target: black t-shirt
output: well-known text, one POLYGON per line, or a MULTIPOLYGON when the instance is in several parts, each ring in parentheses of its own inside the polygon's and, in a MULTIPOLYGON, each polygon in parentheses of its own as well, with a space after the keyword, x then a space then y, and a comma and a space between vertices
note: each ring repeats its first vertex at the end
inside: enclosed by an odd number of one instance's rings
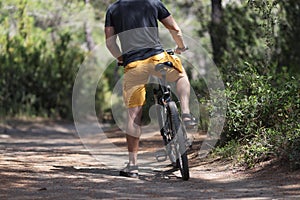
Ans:
POLYGON ((133 61, 145 59, 149 57, 163 52, 162 46, 159 40, 158 29, 158 20, 162 20, 170 15, 169 11, 168 11, 160 0, 118 0, 108 8, 106 15, 105 26, 107 27, 111 26, 114 27, 116 33, 120 39, 122 52, 124 61, 124 65, 126 65, 133 61))

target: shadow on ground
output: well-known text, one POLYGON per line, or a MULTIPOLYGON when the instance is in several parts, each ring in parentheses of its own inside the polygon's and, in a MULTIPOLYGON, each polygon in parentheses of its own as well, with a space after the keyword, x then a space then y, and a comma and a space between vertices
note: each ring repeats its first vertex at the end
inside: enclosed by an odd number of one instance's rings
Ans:
MULTIPOLYGON (((260 170, 244 171, 232 167, 229 162, 215 161, 202 161, 193 159, 191 165, 191 179, 183 182, 178 176, 178 171, 173 169, 169 166, 149 173, 142 167, 139 179, 124 178, 119 176, 119 169, 106 167, 93 157, 83 146, 80 139, 76 134, 74 126, 70 123, 50 122, 39 121, 14 124, 0 124, 0 199, 108 199, 225 199, 300 199, 299 172, 289 172, 271 165, 260 170)), ((111 138, 116 139, 116 134, 111 138)))

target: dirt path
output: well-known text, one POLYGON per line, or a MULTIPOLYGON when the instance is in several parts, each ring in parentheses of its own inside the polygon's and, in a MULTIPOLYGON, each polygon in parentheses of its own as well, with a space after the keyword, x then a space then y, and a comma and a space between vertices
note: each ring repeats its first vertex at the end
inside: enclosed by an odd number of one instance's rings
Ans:
MULTIPOLYGON (((289 172, 271 166, 246 172, 233 167, 229 163, 218 161, 206 161, 200 162, 197 158, 191 159, 191 179, 185 182, 176 177, 177 172, 172 172, 171 168, 166 168, 148 173, 142 171, 140 179, 131 179, 118 176, 118 169, 108 168, 92 156, 82 144, 72 124, 68 123, 43 121, 34 122, 15 121, 14 123, 0 124, 0 199, 62 199, 66 200, 81 199, 300 199, 300 177, 299 172, 289 172)), ((147 143, 155 144, 155 141, 143 141, 142 146, 147 143)), ((144 146, 144 151, 144 153, 148 146, 144 146)))

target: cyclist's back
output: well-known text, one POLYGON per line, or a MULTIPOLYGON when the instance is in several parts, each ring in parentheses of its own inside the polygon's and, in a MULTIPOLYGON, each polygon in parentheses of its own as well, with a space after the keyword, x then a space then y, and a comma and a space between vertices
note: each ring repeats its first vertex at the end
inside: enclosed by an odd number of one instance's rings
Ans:
POLYGON ((106 17, 106 22, 105 26, 113 26, 117 35, 118 33, 120 38, 122 51, 123 53, 124 65, 137 60, 142 60, 158 54, 164 51, 160 43, 158 33, 158 21, 170 16, 170 14, 163 4, 158 0, 120 0, 109 6, 106 17))

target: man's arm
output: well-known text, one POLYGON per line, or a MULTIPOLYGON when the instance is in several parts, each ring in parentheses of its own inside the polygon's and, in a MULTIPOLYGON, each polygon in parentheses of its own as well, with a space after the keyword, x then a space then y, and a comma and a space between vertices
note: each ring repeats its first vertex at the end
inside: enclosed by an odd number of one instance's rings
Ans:
POLYGON ((174 52, 179 54, 185 51, 186 49, 186 47, 184 43, 182 34, 181 30, 172 16, 171 15, 161 20, 162 24, 169 30, 173 38, 177 45, 177 47, 174 52))
POLYGON ((119 63, 123 63, 123 61, 122 54, 118 45, 116 41, 117 37, 115 34, 115 32, 114 27, 110 26, 111 27, 105 27, 105 34, 106 42, 106 46, 113 56, 117 59, 119 63))

